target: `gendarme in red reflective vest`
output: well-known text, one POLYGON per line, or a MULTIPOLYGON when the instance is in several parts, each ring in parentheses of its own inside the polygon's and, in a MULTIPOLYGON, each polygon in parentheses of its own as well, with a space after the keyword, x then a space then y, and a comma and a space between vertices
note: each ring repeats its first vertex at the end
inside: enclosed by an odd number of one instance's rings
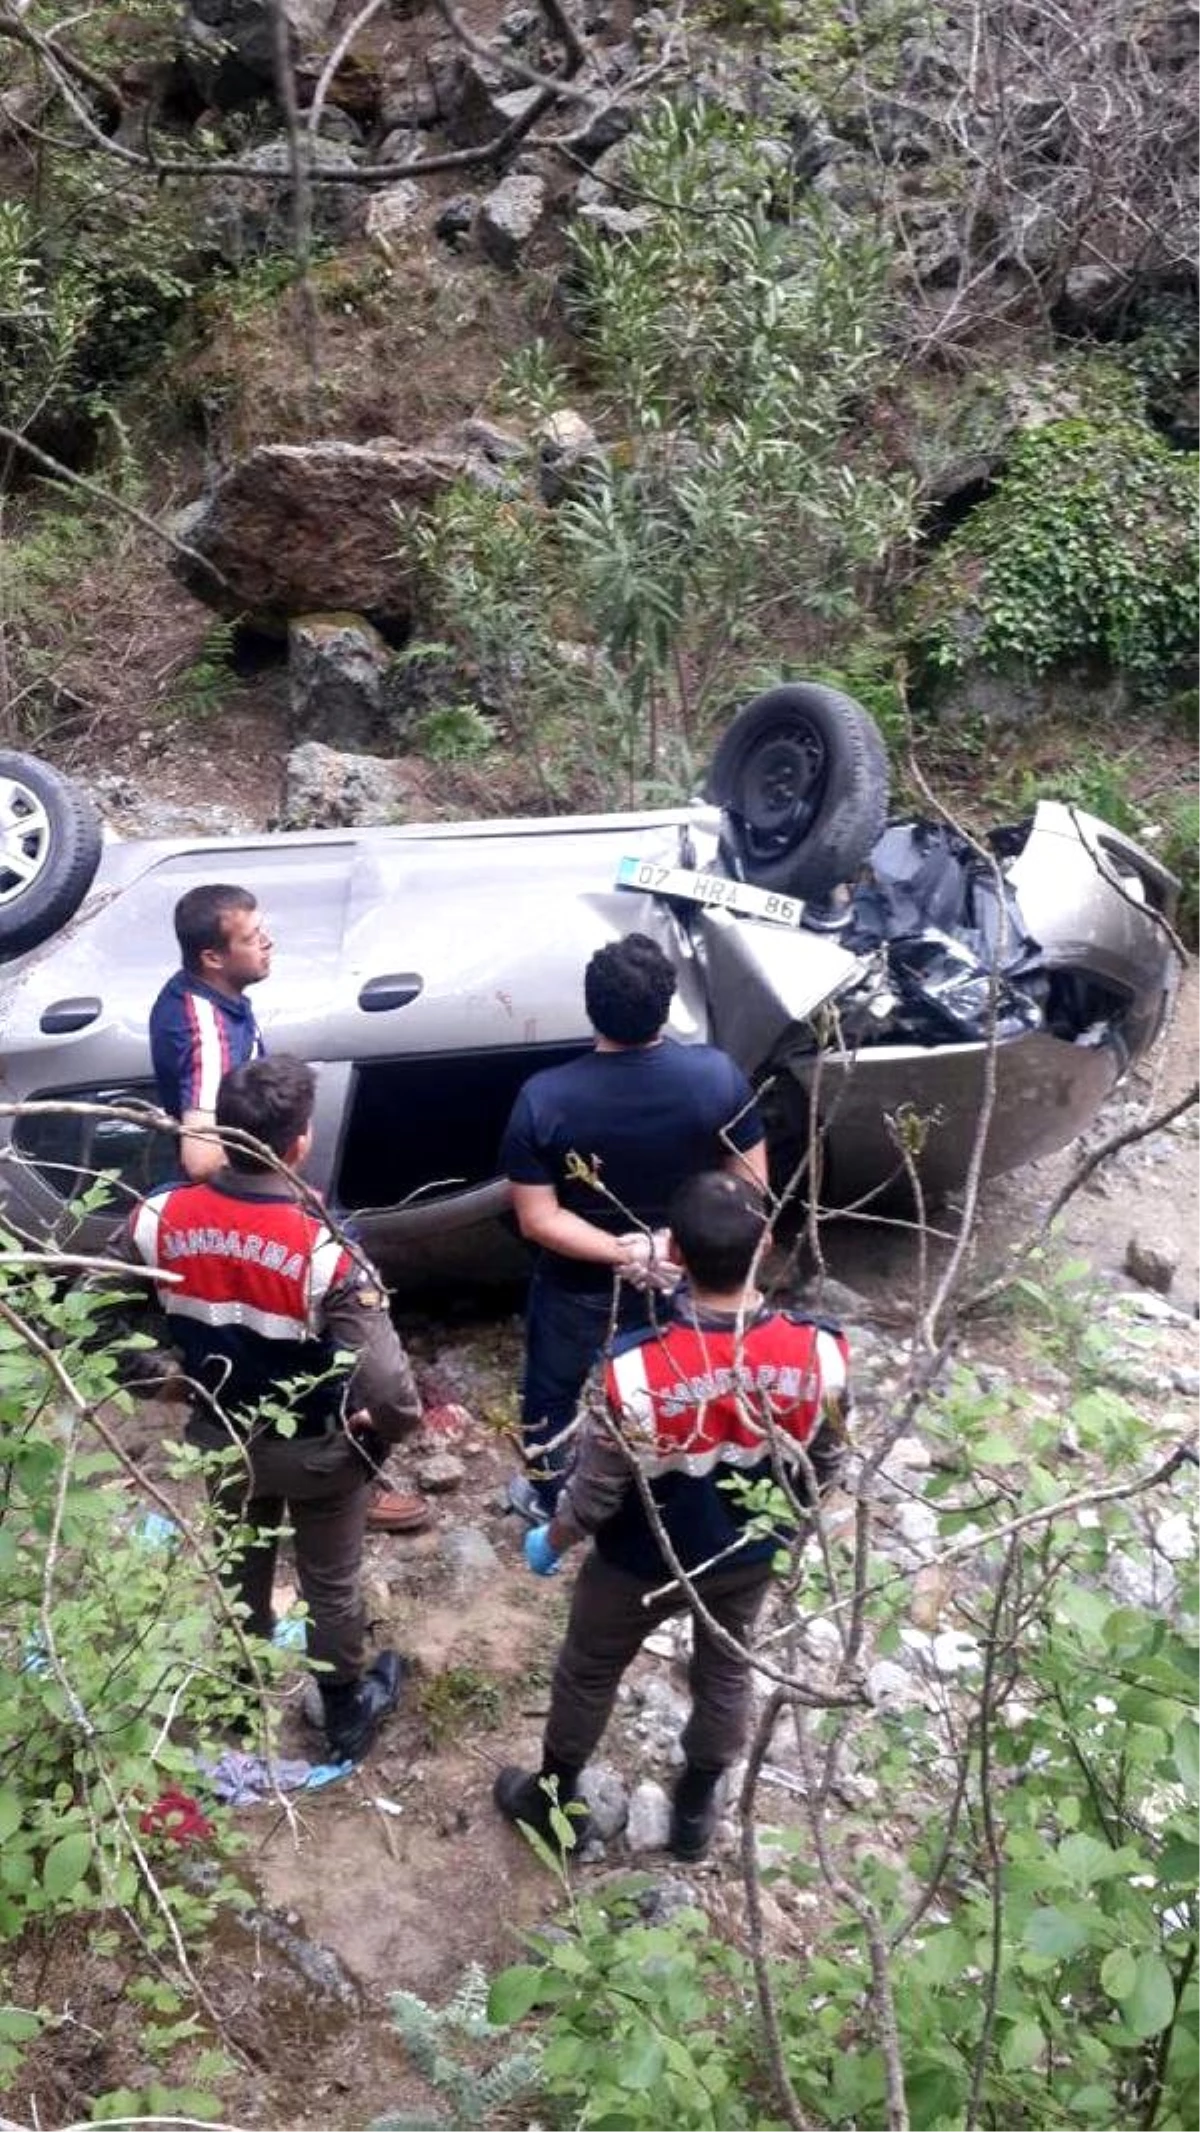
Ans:
MULTIPOLYGON (((334 1293, 364 1278, 357 1263, 319 1215, 277 1192, 254 1190, 254 1179, 227 1171, 211 1182, 168 1186, 145 1200, 130 1219, 131 1243, 142 1262, 178 1276, 158 1289, 188 1374, 227 1415, 244 1424, 258 1406, 291 1377, 326 1377, 292 1402, 301 1433, 321 1434, 340 1407, 346 1372, 334 1368, 336 1349, 324 1326, 326 1303, 334 1293)), ((188 1432, 198 1443, 226 1442, 229 1435, 211 1412, 198 1411, 188 1432)))

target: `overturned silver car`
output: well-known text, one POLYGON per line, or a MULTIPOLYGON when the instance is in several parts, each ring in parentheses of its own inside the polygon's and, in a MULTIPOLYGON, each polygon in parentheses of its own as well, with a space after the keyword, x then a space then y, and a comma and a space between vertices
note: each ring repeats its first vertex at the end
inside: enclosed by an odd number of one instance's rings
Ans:
POLYGON ((893 1121, 903 1111, 922 1119, 921 1186, 933 1198, 961 1181, 980 1117, 989 1045, 995 1044, 995 1089, 984 1168, 997 1173, 1063 1146, 1077 1134, 1160 1029, 1177 968, 1169 930, 1177 884, 1151 856, 1102 822, 1055 802, 979 847, 934 824, 886 825, 885 753, 866 712, 834 691, 803 683, 771 691, 738 713, 717 752, 704 799, 640 814, 105 844, 83 795, 32 757, 0 753, 0 1211, 14 1233, 98 1247, 121 1201, 171 1173, 173 1141, 136 1121, 24 1104, 152 1102, 146 1025, 151 1002, 175 960, 171 912, 184 889, 215 878, 246 884, 268 912, 277 945, 272 976, 254 995, 269 1049, 293 1051, 320 1066, 311 1179, 348 1213, 393 1280, 511 1274, 523 1263, 494 1164, 501 1131, 521 1081, 587 1046, 582 967, 598 945, 637 928, 654 935, 678 970, 673 1033, 723 1045, 761 1088, 777 1175, 791 1174, 807 1145, 819 1148, 819 1199, 835 1209, 903 1180, 893 1121), (106 1200, 75 1221, 65 1210, 102 1173, 106 1200))

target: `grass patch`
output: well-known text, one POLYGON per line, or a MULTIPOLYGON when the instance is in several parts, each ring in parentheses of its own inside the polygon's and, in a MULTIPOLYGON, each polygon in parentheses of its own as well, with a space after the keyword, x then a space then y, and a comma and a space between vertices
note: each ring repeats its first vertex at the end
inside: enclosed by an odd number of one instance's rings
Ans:
POLYGON ((471 1729, 492 1730, 499 1724, 504 1711, 499 1684, 490 1676, 471 1666, 450 1666, 420 1683, 418 1702, 431 1745, 436 1749, 449 1744, 471 1729))

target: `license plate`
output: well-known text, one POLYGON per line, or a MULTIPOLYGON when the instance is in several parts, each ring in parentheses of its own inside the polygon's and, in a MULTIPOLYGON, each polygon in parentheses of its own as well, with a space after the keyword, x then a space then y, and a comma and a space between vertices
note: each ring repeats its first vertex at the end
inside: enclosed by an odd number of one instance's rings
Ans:
POLYGON ((799 926, 803 910, 803 901, 771 892, 718 875, 680 867, 673 867, 628 856, 619 861, 616 887, 686 900, 711 908, 718 907, 763 920, 792 927, 799 926))

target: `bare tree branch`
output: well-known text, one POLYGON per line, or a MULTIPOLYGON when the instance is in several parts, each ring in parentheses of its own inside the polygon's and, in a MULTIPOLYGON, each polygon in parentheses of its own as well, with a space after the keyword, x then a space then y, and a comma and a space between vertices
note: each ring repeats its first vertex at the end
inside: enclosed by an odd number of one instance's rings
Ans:
POLYGON ((27 436, 0 423, 0 440, 59 481, 79 490, 108 510, 126 518, 148 532, 205 574, 221 592, 232 598, 232 589, 221 571, 202 554, 170 531, 162 522, 120 496, 76 472, 32 442, 27 436))

